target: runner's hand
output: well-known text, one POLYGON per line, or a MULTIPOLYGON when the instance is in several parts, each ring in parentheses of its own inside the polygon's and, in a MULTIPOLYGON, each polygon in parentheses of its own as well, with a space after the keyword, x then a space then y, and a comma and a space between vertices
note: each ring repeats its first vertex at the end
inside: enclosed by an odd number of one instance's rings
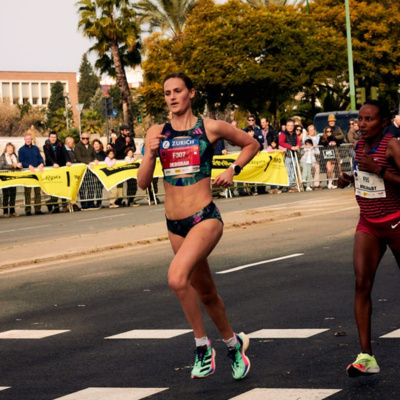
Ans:
POLYGON ((156 156, 160 146, 161 141, 166 138, 165 137, 164 135, 157 135, 155 136, 149 139, 149 140, 147 144, 146 145, 145 149, 149 148, 150 152, 155 156, 156 156))
POLYGON ((343 172, 339 177, 338 180, 338 187, 343 189, 344 188, 348 186, 352 183, 354 182, 354 177, 343 172))
POLYGON ((220 186, 225 188, 229 188, 232 184, 233 181, 234 171, 232 168, 227 168, 226 170, 215 178, 213 182, 213 186, 220 186))
POLYGON ((359 170, 373 173, 378 174, 381 168, 381 167, 377 165, 372 155, 366 154, 367 155, 362 155, 358 157, 357 156, 357 161, 359 170))

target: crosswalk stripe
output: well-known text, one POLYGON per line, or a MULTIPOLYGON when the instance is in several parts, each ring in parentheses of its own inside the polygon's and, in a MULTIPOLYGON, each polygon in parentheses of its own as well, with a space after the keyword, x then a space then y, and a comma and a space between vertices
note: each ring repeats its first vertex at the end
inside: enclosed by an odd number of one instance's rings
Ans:
POLYGON ((67 332, 70 332, 70 330, 9 330, 11 331, 0 332, 0 339, 40 339, 60 334, 67 332))
POLYGON ((171 329, 169 330, 133 330, 119 334, 108 337, 105 339, 168 339, 185 334, 193 331, 190 329, 171 329))
POLYGON ((152 395, 159 393, 163 391, 168 390, 168 388, 101 388, 91 387, 53 400, 122 400, 120 399, 129 400, 139 400, 152 395))
POLYGON ((380 338, 400 338, 400 329, 398 329, 394 331, 384 335, 380 336, 380 338))
POLYGON ((322 400, 337 393, 341 391, 340 389, 285 389, 281 388, 277 389, 264 389, 258 388, 245 393, 228 400, 263 400, 267 399, 282 400, 322 400))
POLYGON ((295 339, 308 338, 313 336, 330 330, 328 329, 262 329, 248 334, 249 338, 266 339, 295 339))

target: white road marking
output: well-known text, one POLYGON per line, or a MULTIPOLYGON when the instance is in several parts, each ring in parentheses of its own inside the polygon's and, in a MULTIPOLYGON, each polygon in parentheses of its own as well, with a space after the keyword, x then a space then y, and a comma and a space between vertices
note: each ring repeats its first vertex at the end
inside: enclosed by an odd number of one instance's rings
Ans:
POLYGON ((249 338, 260 339, 294 339, 309 338, 313 336, 330 330, 328 329, 262 329, 248 334, 249 338))
POLYGON ((35 229, 44 227, 48 227, 52 225, 42 225, 40 226, 35 226, 22 228, 14 229, 10 230, 0 231, 0 233, 4 233, 20 231, 25 230, 35 229))
POLYGON ((11 331, 0 332, 0 339, 40 339, 60 334, 70 332, 70 330, 9 330, 11 331))
POLYGON ((86 389, 76 392, 66 396, 60 397, 53 400, 123 400, 140 400, 151 395, 159 393, 163 391, 168 390, 168 388, 101 388, 91 387, 86 389))
POLYGON ((190 329, 172 329, 168 330, 134 330, 122 333, 114 336, 106 337, 106 339, 168 339, 185 334, 193 331, 190 329))
POLYGON ((384 335, 380 336, 380 338, 400 338, 400 329, 398 329, 394 331, 384 335))
POLYGON ((264 389, 258 388, 249 391, 243 394, 230 399, 231 400, 263 400, 267 399, 280 400, 322 400, 337 393, 341 391, 341 389, 290 389, 278 388, 270 389, 266 388, 264 389))
POLYGON ((97 220, 108 219, 123 216, 130 215, 128 214, 114 214, 112 215, 105 216, 103 217, 99 217, 87 219, 80 219, 79 222, 92 221, 97 220))
POLYGON ((10 388, 12 387, 0 387, 0 391, 2 391, 10 388))
POLYGON ((300 256, 304 255, 304 253, 297 253, 290 255, 281 257, 269 260, 266 260, 241 266, 230 269, 223 271, 216 272, 216 274, 224 274, 234 272, 251 267, 269 263, 282 260, 300 256))

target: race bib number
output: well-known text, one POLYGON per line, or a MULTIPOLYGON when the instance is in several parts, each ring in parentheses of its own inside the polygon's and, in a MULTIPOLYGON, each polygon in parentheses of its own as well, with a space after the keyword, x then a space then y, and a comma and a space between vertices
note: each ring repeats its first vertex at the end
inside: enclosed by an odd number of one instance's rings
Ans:
POLYGON ((200 169, 200 151, 199 140, 196 138, 178 138, 170 140, 165 140, 160 143, 160 159, 164 172, 165 176, 171 176, 184 174, 197 173, 200 169))
POLYGON ((374 174, 368 172, 360 171, 357 169, 354 173, 355 192, 357 196, 368 198, 385 198, 386 194, 384 180, 380 177, 374 174))

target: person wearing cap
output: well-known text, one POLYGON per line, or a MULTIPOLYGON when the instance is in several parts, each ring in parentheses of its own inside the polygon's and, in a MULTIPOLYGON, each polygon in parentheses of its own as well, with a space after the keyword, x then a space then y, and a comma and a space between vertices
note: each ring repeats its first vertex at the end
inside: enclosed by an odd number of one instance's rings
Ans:
POLYGON ((340 127, 336 125, 336 118, 334 114, 329 114, 328 119, 328 125, 324 130, 329 127, 330 129, 331 127, 333 135, 335 138, 335 140, 338 145, 342 144, 344 141, 344 135, 340 127))
MULTIPOLYGON (((130 134, 130 128, 126 125, 121 125, 119 129, 120 129, 120 134, 114 143, 115 157, 118 160, 124 160, 126 156, 125 152, 127 148, 132 148, 136 154, 136 148, 134 140, 134 134, 130 134)), ((132 206, 137 205, 134 200, 134 197, 137 191, 137 183, 136 179, 128 179, 127 182, 127 200, 128 206, 132 206)), ((119 206, 123 205, 123 182, 117 186, 118 198, 114 203, 119 206)))

